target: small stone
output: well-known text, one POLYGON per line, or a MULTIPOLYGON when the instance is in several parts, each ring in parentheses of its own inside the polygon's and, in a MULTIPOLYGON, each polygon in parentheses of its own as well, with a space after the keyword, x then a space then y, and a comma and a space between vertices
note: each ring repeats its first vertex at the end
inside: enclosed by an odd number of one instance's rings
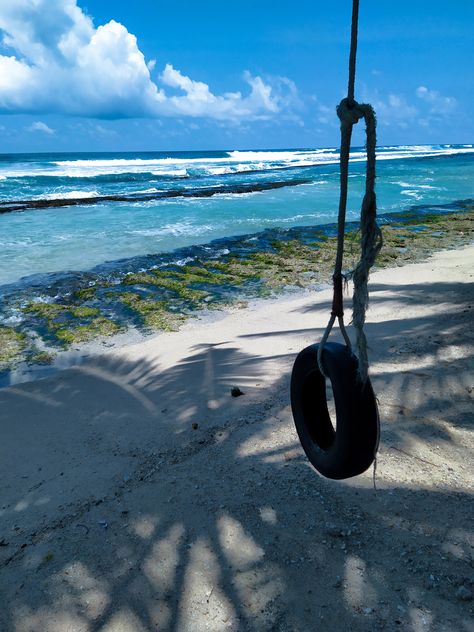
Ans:
POLYGON ((328 525, 325 530, 326 534, 332 537, 337 538, 343 537, 343 532, 339 528, 334 525, 328 525))
POLYGON ((239 387, 235 386, 234 385, 231 389, 231 396, 234 397, 238 397, 244 394, 239 387))
POLYGON ((461 601, 465 601, 467 602, 472 600, 473 598, 473 594, 471 590, 464 585, 462 585, 457 589, 455 594, 456 598, 460 600, 461 601))
POLYGON ((199 424, 195 422, 192 423, 192 428, 193 430, 197 430, 199 428, 199 424))

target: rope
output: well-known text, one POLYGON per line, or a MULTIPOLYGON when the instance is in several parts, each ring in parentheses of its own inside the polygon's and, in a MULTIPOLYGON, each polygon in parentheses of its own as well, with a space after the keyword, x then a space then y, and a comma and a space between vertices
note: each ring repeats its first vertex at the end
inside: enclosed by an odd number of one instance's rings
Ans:
POLYGON ((341 137, 340 160, 340 196, 339 203, 337 248, 333 279, 333 300, 331 316, 318 349, 318 363, 320 371, 325 375, 322 359, 322 351, 337 317, 343 338, 350 350, 351 344, 345 328, 343 317, 343 278, 342 269, 344 245, 344 237, 347 200, 350 148, 353 127, 361 119, 365 119, 367 156, 366 173, 366 189, 361 208, 361 253, 360 260, 351 274, 354 283, 353 306, 353 324, 356 331, 356 345, 359 362, 359 377, 365 383, 368 373, 367 341, 363 328, 369 299, 367 285, 370 270, 382 245, 382 237, 380 229, 376 223, 375 169, 376 125, 375 112, 370 104, 360 104, 354 100, 358 23, 359 0, 353 0, 350 56, 349 67, 348 96, 342 100, 337 108, 337 114, 340 120, 341 137))
POLYGON ((356 72, 356 58, 357 50, 358 28, 359 0, 353 0, 351 30, 351 43, 349 61, 348 97, 347 97, 351 105, 354 100, 355 74, 356 72))

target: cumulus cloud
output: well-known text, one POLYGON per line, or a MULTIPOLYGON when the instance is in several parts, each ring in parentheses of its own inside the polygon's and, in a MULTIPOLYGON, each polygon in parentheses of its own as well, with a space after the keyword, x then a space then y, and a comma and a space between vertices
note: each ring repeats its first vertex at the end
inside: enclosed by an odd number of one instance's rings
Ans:
MULTIPOLYGON (((313 103, 313 107, 315 115, 315 120, 317 124, 320 124, 327 128, 327 127, 336 129, 340 126, 336 111, 336 105, 332 105, 332 107, 330 107, 324 103, 322 103, 316 95, 311 95, 310 98, 313 103)), ((322 131, 319 127, 317 131, 322 131)))
POLYGON ((434 131, 452 123, 455 114, 459 108, 457 100, 453 97, 441 95, 438 91, 429 89, 424 86, 420 86, 415 90, 416 101, 408 99, 405 95, 392 93, 387 95, 380 95, 379 91, 371 92, 365 91, 363 100, 372 104, 376 112, 379 124, 386 127, 397 127, 401 129, 416 128, 430 129, 434 131))
POLYGON ((197 117, 208 116, 219 119, 265 118, 280 111, 283 100, 277 94, 273 94, 273 89, 259 77, 254 77, 248 72, 244 72, 244 79, 250 87, 250 93, 244 98, 240 92, 225 93, 222 97, 214 95, 207 84, 190 78, 174 68, 171 64, 166 64, 164 71, 160 74, 160 80, 164 85, 182 91, 183 95, 167 96, 161 107, 163 113, 197 117))
POLYGON ((51 128, 45 123, 41 121, 35 121, 28 127, 28 131, 34 132, 38 131, 39 132, 45 133, 49 135, 53 135, 55 134, 55 130, 51 128))
POLYGON ((417 97, 430 105, 430 113, 434 115, 447 115, 452 113, 457 108, 457 100, 453 97, 441 95, 437 90, 431 90, 424 86, 419 86, 416 91, 417 97))
POLYGON ((331 109, 327 106, 323 104, 317 104, 317 113, 318 111, 317 120, 318 122, 324 125, 338 126, 338 120, 336 114, 336 108, 331 109))
POLYGON ((418 109, 413 105, 408 102, 404 96, 398 94, 392 93, 382 97, 378 92, 371 94, 364 93, 364 101, 372 104, 375 110, 379 124, 389 127, 397 127, 402 129, 406 129, 415 121, 418 114, 418 109))
POLYGON ((264 79, 246 72, 243 77, 248 87, 246 96, 239 91, 215 95, 205 83, 191 79, 170 64, 166 64, 160 76, 161 86, 153 81, 150 74, 155 68, 156 60, 146 60, 138 46, 136 37, 127 30, 125 26, 113 20, 96 28, 91 18, 84 13, 74 0, 2 0, 0 7, 0 28, 3 33, 3 45, 10 54, 0 55, 0 112, 31 113, 50 112, 100 118, 176 116, 207 117, 224 120, 234 120, 268 118, 282 111, 295 99, 295 85, 286 78, 264 79), (183 94, 175 94, 164 89, 172 88, 183 94))

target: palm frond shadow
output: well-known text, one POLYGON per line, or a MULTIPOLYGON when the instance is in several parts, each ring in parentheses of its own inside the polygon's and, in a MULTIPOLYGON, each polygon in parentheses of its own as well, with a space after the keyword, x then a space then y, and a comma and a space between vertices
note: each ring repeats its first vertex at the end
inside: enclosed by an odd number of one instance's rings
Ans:
MULTIPOLYGON (((381 401, 383 430, 380 490, 371 489, 370 474, 342 484, 320 478, 309 466, 292 431, 288 399, 289 372, 294 355, 260 357, 243 353, 236 347, 197 344, 193 353, 178 365, 165 369, 150 362, 107 356, 93 358, 57 379, 0 392, 0 408, 5 413, 2 458, 12 459, 11 476, 25 476, 21 483, 5 480, 5 503, 0 518, 12 547, 2 547, 1 579, 5 595, 0 627, 5 630, 50 629, 52 620, 64 629, 97 632, 110 629, 186 632, 229 629, 241 632, 331 630, 419 629, 423 617, 433 629, 469 629, 468 605, 454 597, 458 587, 472 582, 472 496, 466 492, 416 482, 401 485, 383 469, 396 458, 400 467, 410 468, 420 441, 431 446, 445 441, 459 451, 457 431, 467 427, 462 390, 468 381, 472 358, 467 352, 460 358, 442 354, 463 332, 463 316, 458 315, 440 341, 438 354, 421 354, 413 347, 400 354, 389 350, 401 340, 413 345, 432 332, 433 318, 404 321, 404 327, 388 335, 383 327, 370 323, 367 333, 376 352, 373 380, 381 401), (256 390, 256 381, 278 358, 289 370, 273 383, 266 397, 256 390), (49 455, 48 478, 35 488, 31 480, 38 480, 36 454, 49 455), (19 445, 8 428, 9 419, 22 419, 29 432, 19 445), (37 418, 48 418, 48 438, 27 417, 32 397, 37 418), (61 473, 55 451, 71 453, 69 471, 61 473), (237 382, 247 395, 231 399, 228 388, 237 382), (421 367, 404 372, 405 358, 419 358, 421 367), (67 494, 78 488, 83 492, 68 504, 67 494), (42 518, 46 506, 55 517, 53 521, 42 518), (64 437, 65 423, 75 427, 64 437), (389 452, 393 446, 408 454, 389 452), (17 533, 11 529, 14 523, 22 525, 17 533)), ((433 469, 427 461, 418 464, 428 481, 433 469)))

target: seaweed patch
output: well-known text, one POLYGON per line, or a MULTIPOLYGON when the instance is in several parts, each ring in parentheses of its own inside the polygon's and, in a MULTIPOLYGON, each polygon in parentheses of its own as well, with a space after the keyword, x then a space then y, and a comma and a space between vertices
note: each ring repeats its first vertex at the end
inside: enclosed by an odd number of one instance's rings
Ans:
MULTIPOLYGON (((0 309, 0 319, 15 317, 15 327, 0 325, 0 371, 10 368, 22 360, 29 363, 46 364, 52 361, 57 351, 94 339, 113 335, 132 327, 147 333, 154 331, 175 331, 196 311, 222 309, 231 306, 242 307, 249 299, 271 296, 283 291, 330 283, 337 245, 336 225, 284 229, 273 229, 254 235, 218 240, 209 246, 195 246, 195 252, 188 248, 184 264, 174 255, 159 255, 137 258, 107 269, 73 274, 70 281, 66 278, 45 286, 35 298, 30 289, 5 294, 0 309)), ((468 243, 472 240, 474 213, 472 204, 465 204, 461 211, 435 212, 431 209, 381 216, 384 245, 375 264, 380 268, 421 260, 435 251, 468 243)), ((344 262, 347 272, 355 266, 359 255, 359 234, 357 223, 350 223, 346 232, 344 262)))
POLYGON ((22 359, 22 353, 27 345, 27 338, 25 334, 10 327, 0 326, 0 372, 13 366, 22 359))

